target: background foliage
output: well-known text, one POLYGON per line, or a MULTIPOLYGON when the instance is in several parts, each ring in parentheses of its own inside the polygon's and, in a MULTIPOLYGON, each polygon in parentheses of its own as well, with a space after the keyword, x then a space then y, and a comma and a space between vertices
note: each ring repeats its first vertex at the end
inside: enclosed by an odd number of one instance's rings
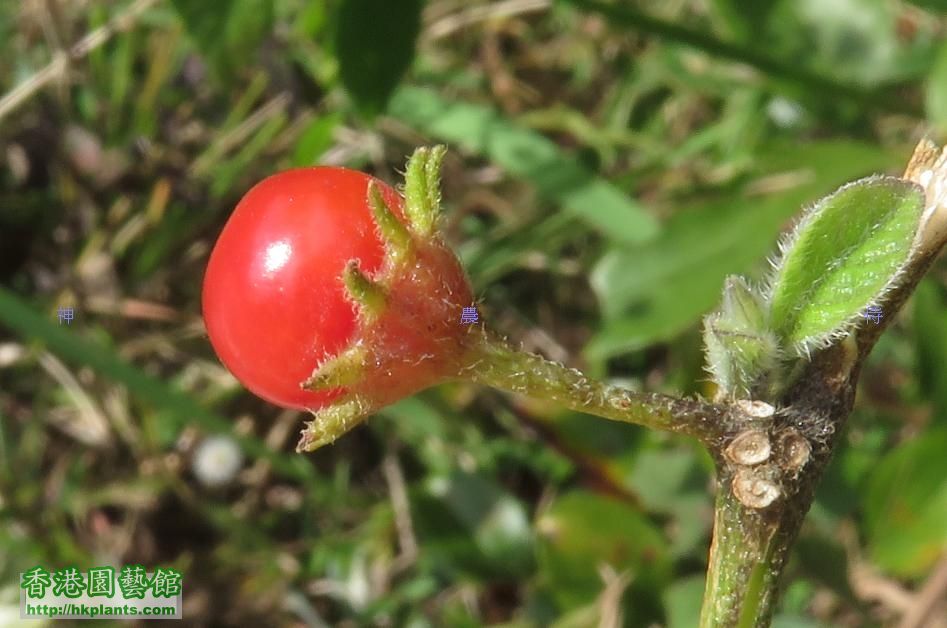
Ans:
MULTIPOLYGON (((39 562, 50 566, 140 563, 184 570, 187 625, 424 626, 695 626, 711 524, 711 463, 691 441, 561 411, 553 406, 460 385, 440 387, 398 404, 331 447, 307 457, 291 453, 302 416, 266 405, 242 389, 216 361, 201 327, 200 280, 209 250, 237 199, 255 182, 278 169, 320 163, 363 168, 392 183, 415 145, 449 143, 445 174, 446 232, 463 256, 490 323, 530 349, 636 389, 712 395, 703 370, 698 319, 716 304, 726 273, 761 275, 767 255, 798 209, 862 174, 899 172, 921 133, 947 133, 947 4, 938 1, 848 0, 501 1, 265 0, 26 1, 0 3, 0 269, 0 621, 16 623, 16 574, 39 562), (77 308, 71 326, 57 323, 58 306, 77 308)), ((776 626, 944 626, 947 570, 947 274, 940 262, 872 355, 845 438, 791 560, 776 626)))

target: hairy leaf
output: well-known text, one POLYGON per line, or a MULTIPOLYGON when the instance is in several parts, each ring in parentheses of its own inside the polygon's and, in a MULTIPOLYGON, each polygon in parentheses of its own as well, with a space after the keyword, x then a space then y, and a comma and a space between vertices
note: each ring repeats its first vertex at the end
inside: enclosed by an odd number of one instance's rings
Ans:
POLYGON ((599 299, 605 323, 585 347, 588 360, 597 361, 673 338, 691 326, 719 302, 721 284, 728 274, 748 271, 771 250, 783 225, 807 199, 816 198, 842 182, 895 166, 891 153, 863 143, 835 140, 799 145, 775 142, 757 156, 756 176, 793 174, 792 185, 762 196, 747 188, 679 210, 667 220, 660 235, 651 242, 640 246, 613 245, 591 271, 591 284, 599 299))
POLYGON ((874 303, 897 281, 899 271, 908 258, 924 204, 922 191, 918 186, 901 179, 886 177, 874 177, 848 184, 821 201, 808 212, 781 248, 783 252, 771 283, 770 325, 786 346, 792 346, 801 354, 824 344, 836 335, 846 332, 866 307, 874 303))

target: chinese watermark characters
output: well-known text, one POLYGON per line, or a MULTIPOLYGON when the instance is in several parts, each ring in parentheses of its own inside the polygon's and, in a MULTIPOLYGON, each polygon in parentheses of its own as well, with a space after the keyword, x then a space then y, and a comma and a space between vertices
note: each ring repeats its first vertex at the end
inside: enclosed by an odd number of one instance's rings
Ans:
POLYGON ((68 326, 74 319, 75 315, 74 308, 70 307, 66 307, 60 306, 58 309, 58 317, 60 325, 65 321, 68 326))
POLYGON ((863 315, 865 319, 873 321, 875 324, 879 324, 881 322, 882 314, 882 308, 879 306, 870 306, 865 309, 863 315))
POLYGON ((83 572, 73 565, 50 572, 39 565, 20 575, 20 610, 22 619, 67 618, 92 618, 102 616, 113 618, 182 618, 183 575, 175 569, 159 567, 149 574, 142 565, 124 565, 118 572, 111 566, 93 567, 83 572))
POLYGON ((462 311, 460 323, 465 324, 478 323, 478 313, 476 307, 463 307, 462 311))

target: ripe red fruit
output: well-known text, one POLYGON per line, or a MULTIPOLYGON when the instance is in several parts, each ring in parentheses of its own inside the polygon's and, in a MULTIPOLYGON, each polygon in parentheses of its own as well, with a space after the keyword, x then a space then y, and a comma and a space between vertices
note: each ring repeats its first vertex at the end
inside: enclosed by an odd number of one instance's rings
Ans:
MULTIPOLYGON (((268 401, 284 407, 316 410, 337 399, 359 416, 458 373, 466 328, 458 324, 462 306, 471 304, 472 293, 459 263, 434 230, 434 212, 426 212, 435 196, 413 196, 417 201, 406 209, 399 193, 364 173, 341 168, 319 167, 286 171, 267 178, 249 191, 236 207, 211 253, 204 281, 203 312, 210 340, 220 359, 245 386, 268 401), (371 183, 380 194, 369 201, 371 183)), ((346 430, 355 418, 340 420, 346 430)))
MULTIPOLYGON (((211 343, 223 363, 250 391, 279 406, 295 408, 318 408, 335 394, 303 390, 299 384, 308 378, 325 353, 336 353, 346 345, 355 327, 355 314, 339 279, 349 259, 358 259, 363 270, 372 272, 380 266, 385 252, 366 203, 369 175, 342 168, 318 167, 283 171, 260 182, 242 198, 227 223, 211 254, 204 280, 202 300, 204 318, 211 343)), ((395 211, 400 211, 400 198, 394 190, 379 181, 383 195, 395 211)))

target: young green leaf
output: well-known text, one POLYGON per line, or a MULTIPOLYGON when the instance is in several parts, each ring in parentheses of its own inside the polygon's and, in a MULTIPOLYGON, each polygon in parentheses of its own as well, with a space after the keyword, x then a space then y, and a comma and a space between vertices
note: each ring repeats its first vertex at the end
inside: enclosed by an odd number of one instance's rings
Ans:
POLYGON ((872 177, 846 185, 814 206, 781 246, 782 256, 775 265, 770 287, 770 313, 769 326, 786 346, 803 355, 849 330, 866 307, 875 303, 898 281, 900 270, 910 256, 924 205, 924 197, 920 187, 906 180, 890 177, 872 177))

